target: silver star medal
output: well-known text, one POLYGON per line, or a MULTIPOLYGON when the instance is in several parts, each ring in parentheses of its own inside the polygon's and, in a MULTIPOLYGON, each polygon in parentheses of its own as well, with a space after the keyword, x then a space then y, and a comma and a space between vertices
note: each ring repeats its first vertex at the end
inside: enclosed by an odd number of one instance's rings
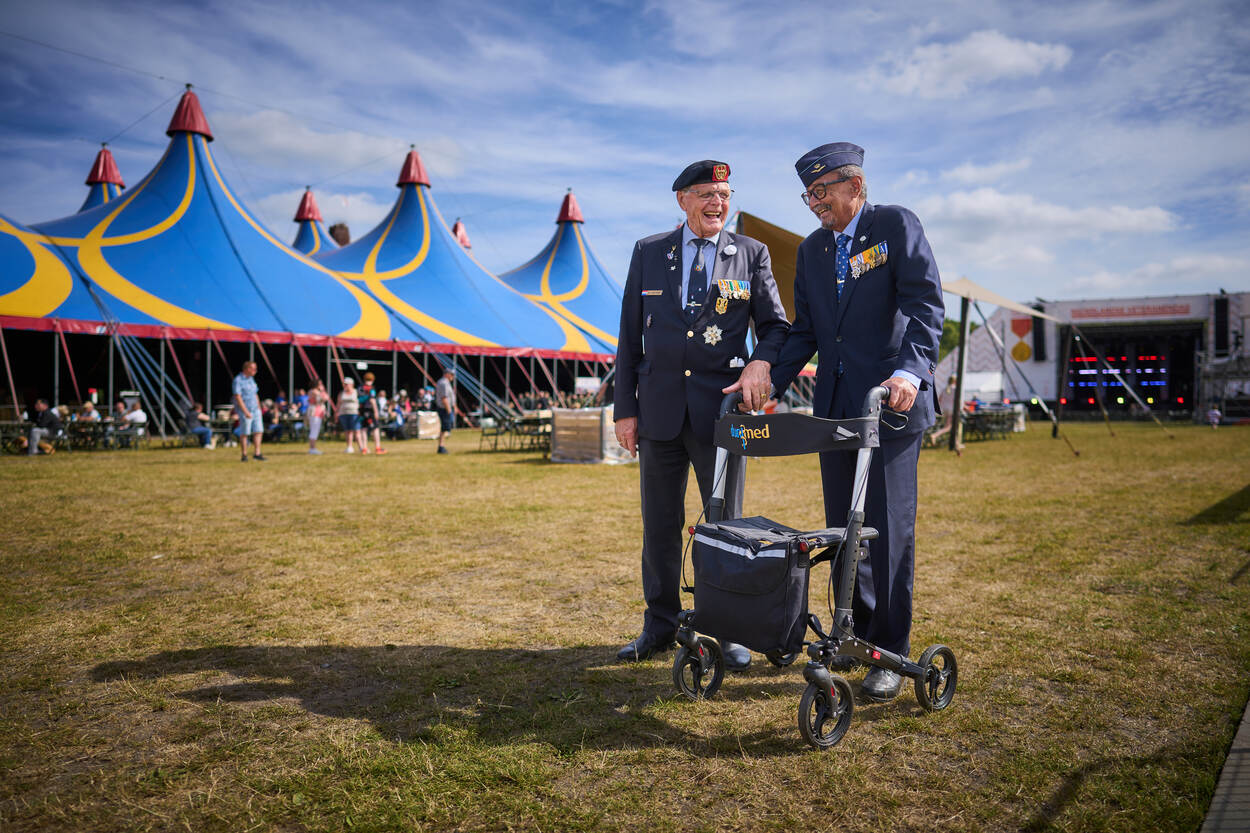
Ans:
POLYGON ((720 342, 722 338, 722 331, 717 325, 710 325, 705 329, 704 338, 706 344, 714 346, 720 342))
POLYGON ((857 258, 851 262, 851 275, 853 279, 858 279, 862 273, 862 258, 857 258))

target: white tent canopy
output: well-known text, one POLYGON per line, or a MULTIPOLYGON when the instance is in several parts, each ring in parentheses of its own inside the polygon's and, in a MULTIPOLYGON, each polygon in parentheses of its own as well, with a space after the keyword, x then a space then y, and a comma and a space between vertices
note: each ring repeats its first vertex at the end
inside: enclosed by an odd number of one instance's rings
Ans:
POLYGON ((975 283, 965 277, 943 282, 942 290, 973 301, 982 301, 1020 313, 1060 323, 1059 319, 1035 309, 1010 300, 975 283))

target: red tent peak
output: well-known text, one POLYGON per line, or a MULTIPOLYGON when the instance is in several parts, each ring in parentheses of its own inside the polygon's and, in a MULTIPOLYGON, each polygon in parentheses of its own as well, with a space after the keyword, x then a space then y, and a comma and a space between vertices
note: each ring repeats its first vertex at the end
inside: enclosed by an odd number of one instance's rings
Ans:
POLYGON ((308 186, 301 199, 295 218, 295 222, 311 221, 320 222, 324 221, 311 190, 312 187, 308 186))
POLYGON ((472 248, 470 240, 465 226, 458 217, 453 226, 452 232, 458 243, 468 251, 472 248))
POLYGON ((407 184, 413 184, 430 186, 429 179, 419 154, 413 145, 405 160, 398 180, 396 184, 400 187, 407 184))
POLYGON ((85 184, 90 185, 103 183, 114 184, 120 187, 125 187, 114 158, 106 146, 102 146, 96 157, 93 165, 85 184))
POLYGON ((189 132, 203 134, 210 142, 213 138, 197 97, 188 84, 171 120, 166 132, 171 137, 177 132, 189 132))
POLYGON ((556 223, 571 222, 575 222, 584 223, 584 218, 577 202, 570 188, 564 198, 559 216, 556 223))

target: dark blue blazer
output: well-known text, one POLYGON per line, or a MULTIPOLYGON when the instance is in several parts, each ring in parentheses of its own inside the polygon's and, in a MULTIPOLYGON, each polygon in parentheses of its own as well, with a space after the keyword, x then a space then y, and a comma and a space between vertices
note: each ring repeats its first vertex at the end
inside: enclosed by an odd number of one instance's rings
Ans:
POLYGON ((736 381, 742 370, 735 357, 745 363, 758 358, 774 363, 789 327, 772 272, 768 248, 757 240, 721 230, 709 292, 699 315, 692 321, 686 316, 681 290, 683 267, 682 228, 645 238, 635 244, 624 292, 616 363, 614 419, 639 417, 638 436, 663 442, 678 436, 688 410, 696 436, 711 445, 713 427, 723 396, 721 389, 736 381), (749 298, 724 298, 723 313, 717 310, 721 295, 717 283, 721 278, 749 283, 749 298), (748 354, 747 335, 752 322, 755 328, 756 349, 748 354))
POLYGON ((922 386, 902 432, 882 430, 882 439, 913 434, 933 424, 936 405, 934 378, 944 314, 940 275, 916 214, 901 206, 865 204, 849 251, 852 258, 884 241, 888 248, 885 262, 854 279, 848 274, 840 301, 836 293, 835 233, 822 228, 809 235, 798 247, 794 292, 796 317, 771 375, 779 396, 816 352, 819 356, 813 405, 815 416, 842 419, 860 415, 867 391, 901 369, 917 375, 922 386))

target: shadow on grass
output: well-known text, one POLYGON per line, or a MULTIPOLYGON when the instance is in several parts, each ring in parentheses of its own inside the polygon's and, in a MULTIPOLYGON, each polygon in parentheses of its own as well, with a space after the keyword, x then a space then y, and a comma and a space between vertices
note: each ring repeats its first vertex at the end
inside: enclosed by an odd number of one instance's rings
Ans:
MULTIPOLYGON (((1117 756, 1096 761, 1076 769, 1065 777, 1059 787, 1021 829, 1030 833, 1070 829, 1070 825, 1061 823, 1063 814, 1076 798, 1079 791, 1086 781, 1103 773, 1114 775, 1132 772, 1142 772, 1158 767, 1170 773, 1182 768, 1181 761, 1188 761, 1197 769, 1201 765, 1178 746, 1170 748, 1164 748, 1152 755, 1139 757, 1117 756)), ((1176 819, 1170 819, 1165 823, 1173 823, 1176 819)))
MULTIPOLYGON (((161 652, 139 660, 102 663, 90 671, 95 682, 186 678, 187 688, 166 693, 197 703, 255 703, 296 699, 307 712, 330 717, 368 720, 387 740, 437 739, 447 728, 469 730, 480 742, 493 745, 532 741, 548 743, 564 753, 584 748, 632 748, 657 745, 677 746, 704 754, 740 754, 744 747, 759 755, 790 755, 803 748, 792 722, 765 726, 748 735, 701 735, 675 724, 699 724, 699 710, 717 709, 716 704, 691 703, 673 689, 668 662, 632 666, 608 664, 616 648, 596 646, 544 650, 474 649, 444 646, 222 646, 161 652), (220 684, 203 685, 204 672, 230 676, 220 684)), ((748 685, 727 684, 717 700, 793 695, 796 706, 804 684, 800 673, 763 667, 742 678, 748 685)))
POLYGON ((1217 525, 1241 523, 1250 523, 1250 483, 1239 491, 1208 507, 1186 520, 1183 525, 1217 525))

